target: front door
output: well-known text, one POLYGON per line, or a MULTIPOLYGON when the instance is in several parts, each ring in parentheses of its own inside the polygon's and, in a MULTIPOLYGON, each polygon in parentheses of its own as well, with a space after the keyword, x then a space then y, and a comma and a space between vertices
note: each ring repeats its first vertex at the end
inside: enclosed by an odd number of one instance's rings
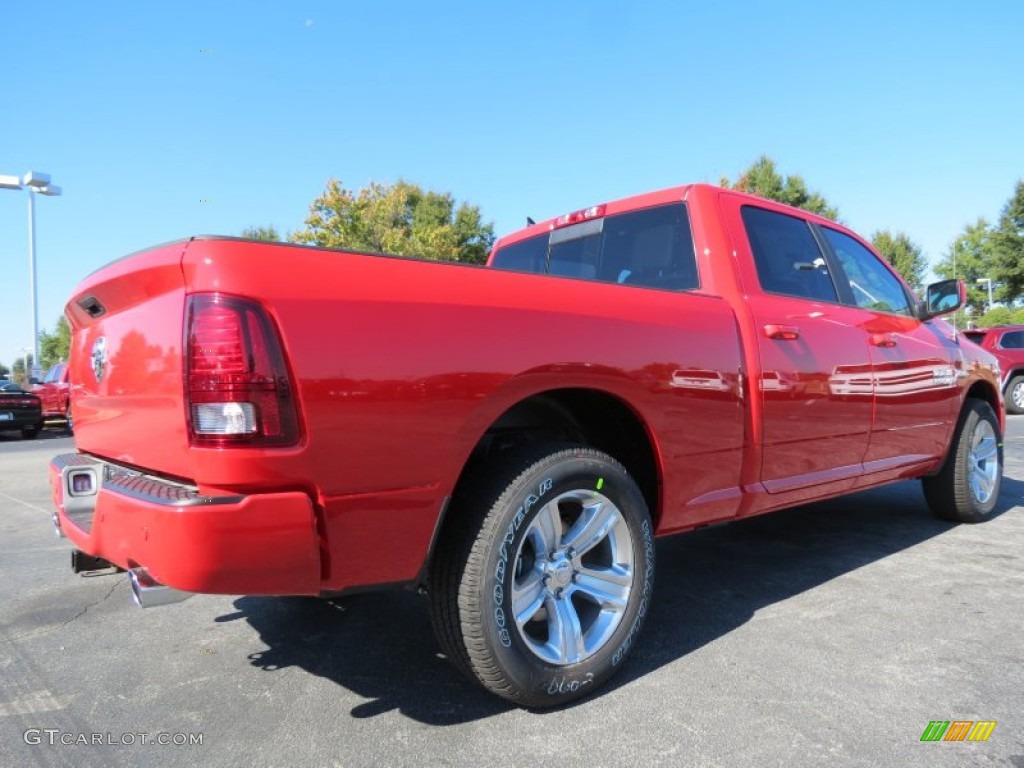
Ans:
POLYGON ((820 227, 820 232, 840 264, 859 312, 856 322, 864 329, 871 353, 872 372, 875 383, 875 417, 865 464, 869 472, 938 458, 945 451, 959 407, 959 380, 962 375, 958 345, 951 328, 942 321, 922 322, 912 315, 911 298, 901 283, 875 254, 849 235, 829 227, 820 227))

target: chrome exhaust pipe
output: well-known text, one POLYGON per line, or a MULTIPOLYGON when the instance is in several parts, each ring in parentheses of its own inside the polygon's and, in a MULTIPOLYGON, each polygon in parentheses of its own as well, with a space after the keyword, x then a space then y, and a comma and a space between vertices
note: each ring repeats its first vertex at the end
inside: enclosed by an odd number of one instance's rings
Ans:
POLYGON ((180 602, 192 597, 194 593, 178 590, 161 584, 154 580, 145 567, 141 567, 129 569, 129 575, 134 601, 137 605, 143 608, 155 607, 180 602))

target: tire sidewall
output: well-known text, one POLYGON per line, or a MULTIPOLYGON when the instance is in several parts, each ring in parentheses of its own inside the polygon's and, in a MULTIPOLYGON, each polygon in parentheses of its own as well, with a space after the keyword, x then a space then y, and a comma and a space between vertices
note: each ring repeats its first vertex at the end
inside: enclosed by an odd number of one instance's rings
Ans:
POLYGON ((970 504, 972 516, 978 519, 988 518, 997 506, 1000 492, 1003 461, 1003 446, 998 421, 990 406, 986 405, 975 405, 967 415, 961 435, 960 449, 958 458, 961 463, 959 475, 964 486, 965 498, 970 504), (993 491, 988 501, 983 504, 976 498, 970 485, 971 464, 970 455, 974 434, 981 422, 987 422, 992 428, 996 439, 999 470, 996 475, 993 491))
POLYGON ((654 573, 654 545, 652 526, 643 497, 627 473, 618 464, 581 451, 574 455, 560 454, 538 462, 503 494, 497 533, 484 549, 482 591, 480 595, 482 631, 504 676, 514 687, 548 707, 586 695, 597 688, 619 668, 634 646, 650 604, 654 573), (552 665, 537 657, 522 638, 513 618, 511 604, 516 555, 533 519, 548 502, 566 492, 583 489, 594 490, 601 481, 599 492, 617 506, 630 529, 634 560, 634 582, 628 606, 612 636, 597 653, 580 662, 565 666, 552 665))

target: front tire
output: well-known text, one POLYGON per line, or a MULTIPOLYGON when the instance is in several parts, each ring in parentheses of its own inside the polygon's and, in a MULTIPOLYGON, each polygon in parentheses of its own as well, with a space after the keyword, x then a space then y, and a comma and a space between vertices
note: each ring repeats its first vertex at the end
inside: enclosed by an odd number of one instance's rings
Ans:
POLYGON ((923 487, 926 499, 933 512, 940 518, 957 522, 981 522, 990 518, 998 501, 1002 472, 1003 448, 998 419, 988 402, 970 398, 965 404, 946 463, 936 476, 923 478, 923 487))
POLYGON ((429 586, 434 626, 443 649, 459 668, 491 692, 524 706, 549 708, 590 694, 618 670, 634 646, 650 602, 654 575, 654 546, 651 520, 642 493, 622 465, 606 454, 580 446, 546 446, 500 463, 486 482, 457 498, 449 514, 449 524, 433 567, 429 586))
POLYGON ((1007 386, 1005 399, 1007 412, 1013 414, 1024 414, 1024 375, 1017 374, 1013 377, 1007 386))

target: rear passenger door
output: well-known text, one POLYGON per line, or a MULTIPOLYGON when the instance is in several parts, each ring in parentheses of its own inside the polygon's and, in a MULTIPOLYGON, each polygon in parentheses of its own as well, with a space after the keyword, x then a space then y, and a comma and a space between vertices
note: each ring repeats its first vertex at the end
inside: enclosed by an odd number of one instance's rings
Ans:
POLYGON ((786 209, 750 204, 746 198, 726 194, 721 197, 724 216, 731 232, 737 264, 744 287, 748 315, 745 319, 751 396, 758 401, 761 455, 761 481, 771 494, 835 482, 833 490, 851 486, 861 472, 872 423, 872 386, 867 335, 859 326, 860 312, 842 303, 833 276, 834 269, 809 222, 786 209))

